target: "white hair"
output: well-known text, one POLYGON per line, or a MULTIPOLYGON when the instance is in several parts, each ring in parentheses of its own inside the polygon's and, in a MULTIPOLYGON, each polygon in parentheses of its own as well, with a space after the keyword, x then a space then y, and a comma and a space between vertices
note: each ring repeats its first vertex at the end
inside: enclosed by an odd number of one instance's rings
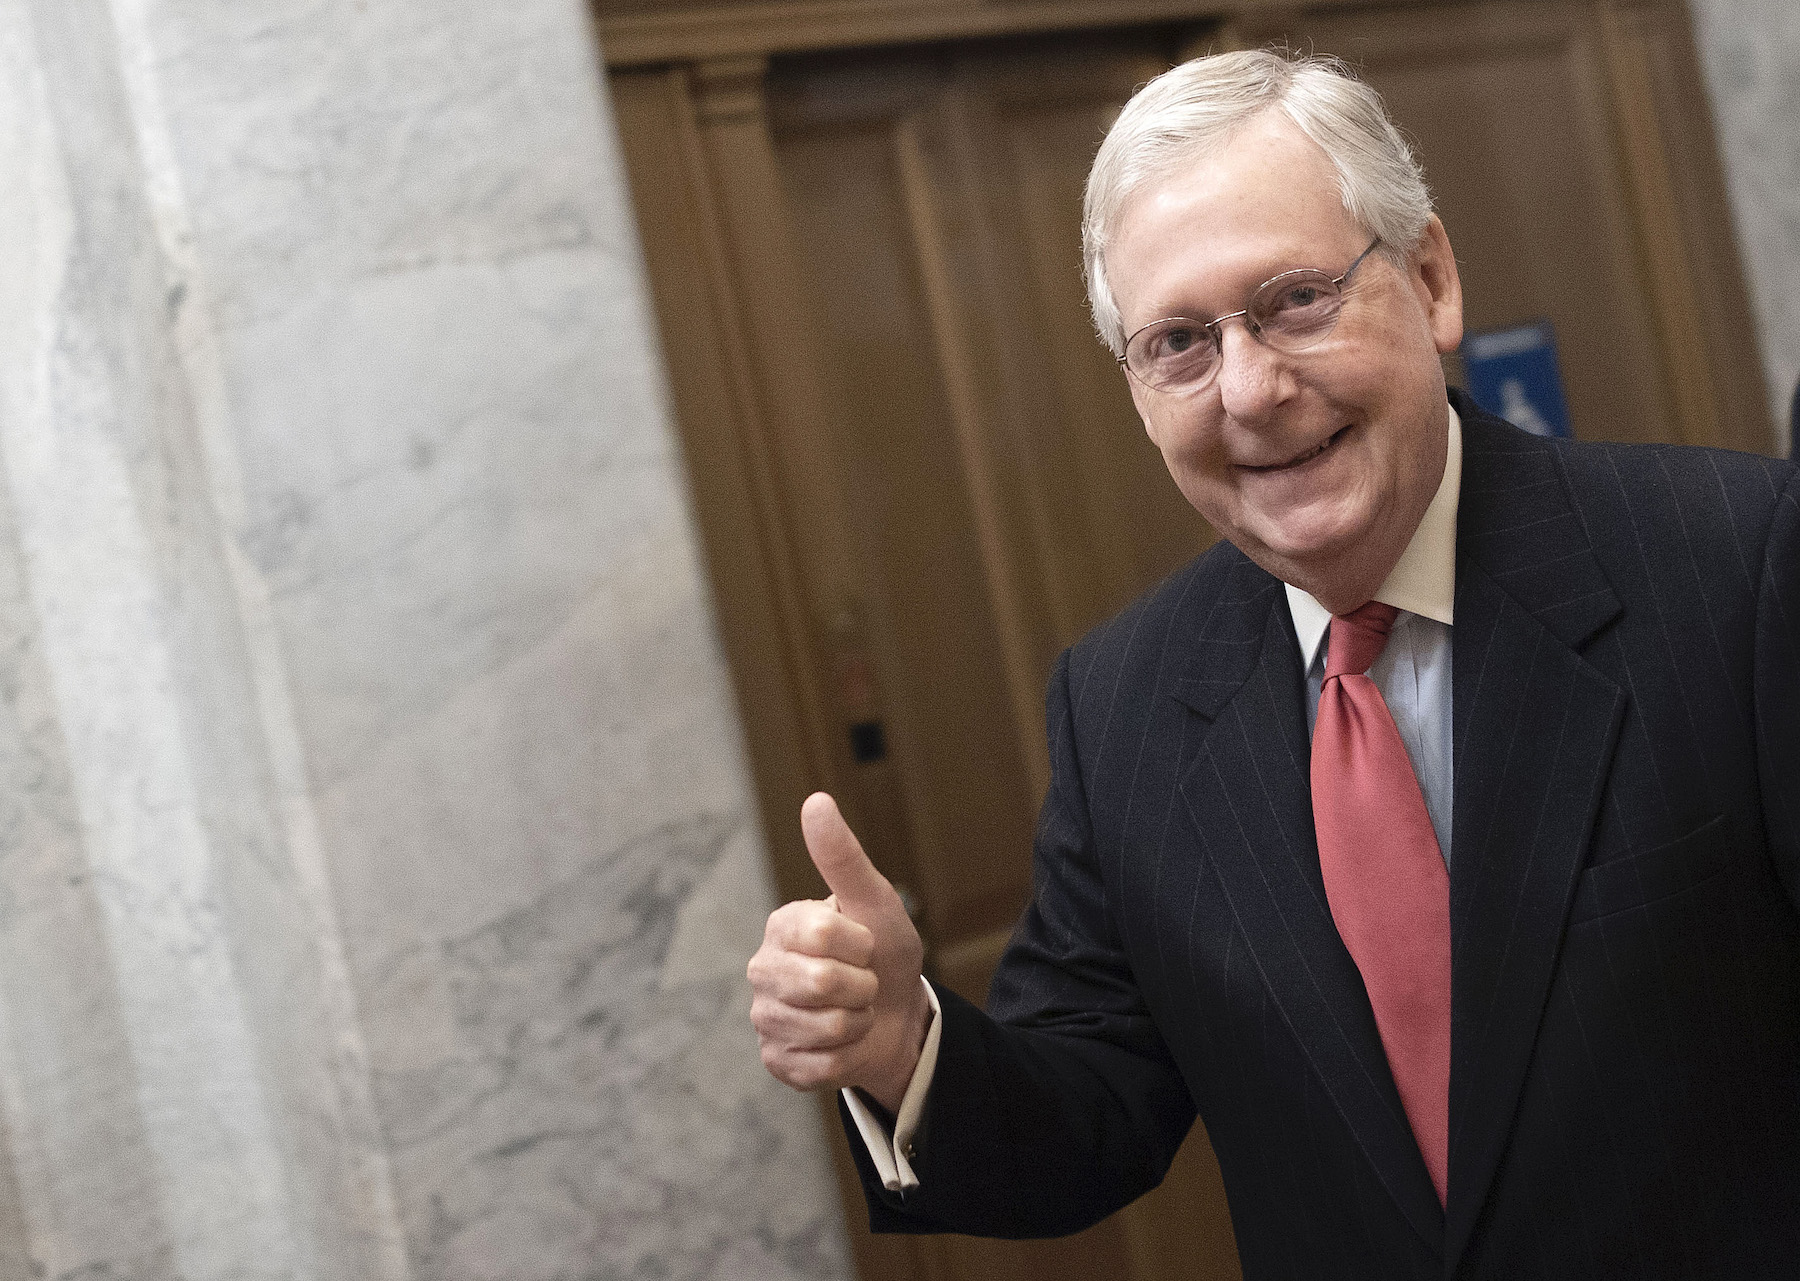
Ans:
POLYGON ((1126 202, 1133 193, 1226 142, 1237 129, 1266 110, 1280 109, 1332 161, 1344 209, 1398 262, 1421 242, 1434 210, 1421 167, 1388 116, 1378 95, 1338 59, 1255 50, 1203 56, 1181 64, 1147 83, 1128 102, 1102 142, 1088 177, 1082 216, 1084 271, 1096 330, 1115 356, 1124 352, 1123 321, 1106 276, 1105 253, 1126 202))

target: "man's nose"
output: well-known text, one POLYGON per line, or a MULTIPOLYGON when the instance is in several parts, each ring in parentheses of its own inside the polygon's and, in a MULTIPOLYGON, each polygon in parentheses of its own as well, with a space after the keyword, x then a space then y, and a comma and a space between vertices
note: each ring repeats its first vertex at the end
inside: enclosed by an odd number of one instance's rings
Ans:
POLYGON ((1293 391, 1287 358, 1257 338, 1244 318, 1234 318, 1220 328, 1220 365, 1216 377, 1223 408, 1230 416, 1241 421, 1256 421, 1284 401, 1293 391))

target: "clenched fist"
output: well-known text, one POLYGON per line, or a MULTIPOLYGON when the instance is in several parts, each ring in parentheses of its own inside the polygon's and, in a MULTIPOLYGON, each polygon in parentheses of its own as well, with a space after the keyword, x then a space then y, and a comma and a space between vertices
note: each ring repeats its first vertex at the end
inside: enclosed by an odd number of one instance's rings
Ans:
POLYGON ((892 885, 875 869, 829 795, 815 792, 802 806, 802 830, 811 858, 832 893, 827 899, 790 902, 770 914, 762 945, 749 962, 748 975, 754 993, 750 1016, 760 1038, 762 1062, 776 1078, 797 1089, 860 1086, 891 1111, 897 1111, 916 1065, 932 1013, 921 978, 922 942, 892 885))

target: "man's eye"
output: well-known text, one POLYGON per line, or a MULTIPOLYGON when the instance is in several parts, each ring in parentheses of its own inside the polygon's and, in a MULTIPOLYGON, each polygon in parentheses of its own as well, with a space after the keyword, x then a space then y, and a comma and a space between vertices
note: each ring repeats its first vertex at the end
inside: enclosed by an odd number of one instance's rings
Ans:
POLYGON ((1160 357, 1179 356, 1189 351, 1199 340, 1197 332, 1190 328, 1175 328, 1164 332, 1155 345, 1153 355, 1160 357))
POLYGON ((1342 304, 1342 295, 1335 286, 1323 279, 1301 279, 1285 283, 1258 299, 1258 305, 1251 310, 1260 330, 1288 339, 1308 338, 1325 332, 1335 321, 1342 304))
POLYGON ((1277 314, 1288 312, 1302 312, 1319 307, 1327 297, 1326 292, 1317 285, 1307 284, 1296 284, 1280 292, 1274 300, 1273 310, 1277 314))

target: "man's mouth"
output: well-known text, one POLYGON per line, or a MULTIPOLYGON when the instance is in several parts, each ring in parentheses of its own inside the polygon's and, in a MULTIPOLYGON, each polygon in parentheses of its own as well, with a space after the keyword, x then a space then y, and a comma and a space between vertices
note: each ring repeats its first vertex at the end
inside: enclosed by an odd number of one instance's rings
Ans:
POLYGON ((1258 466, 1246 465, 1245 470, 1263 472, 1279 472, 1301 467, 1317 458, 1338 442, 1348 429, 1347 425, 1312 447, 1289 459, 1279 463, 1258 466))

